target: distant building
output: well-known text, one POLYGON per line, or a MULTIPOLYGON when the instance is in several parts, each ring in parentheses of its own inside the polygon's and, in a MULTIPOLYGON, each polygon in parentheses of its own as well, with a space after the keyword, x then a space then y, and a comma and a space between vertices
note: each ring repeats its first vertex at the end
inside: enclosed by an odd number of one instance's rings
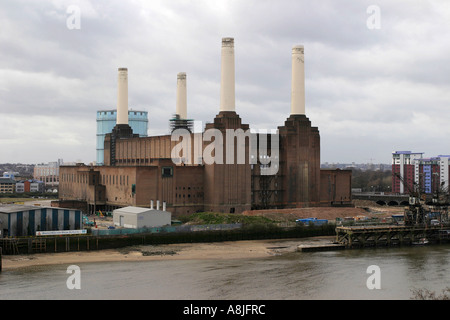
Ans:
POLYGON ((392 153, 392 191, 399 194, 407 193, 411 190, 414 190, 415 186, 419 187, 422 193, 431 193, 435 192, 440 188, 448 188, 450 179, 449 161, 450 155, 439 155, 435 157, 424 158, 422 152, 416 153, 409 151, 396 151, 392 153), (401 179, 398 176, 400 175, 401 179))
POLYGON ((10 178, 14 180, 15 180, 15 178, 20 176, 20 173, 18 172, 4 172, 3 174, 3 178, 10 178))
MULTIPOLYGON (((96 165, 104 165, 104 143, 105 135, 112 132, 112 129, 116 126, 117 110, 101 110, 97 112, 97 131, 96 154, 96 165)), ((129 124, 132 129, 134 133, 139 135, 139 137, 147 137, 148 123, 148 111, 143 111, 129 110, 128 113, 129 124)))
POLYGON ((16 182, 14 179, 8 178, 0 177, 0 194, 5 193, 13 193, 15 192, 15 188, 16 182))
POLYGON ((42 181, 45 189, 46 190, 52 191, 57 189, 59 185, 59 168, 63 163, 63 159, 59 159, 55 162, 50 162, 46 164, 39 164, 35 165, 34 169, 33 178, 38 181, 42 181))
POLYGON ((20 181, 16 183, 16 185, 15 189, 16 193, 22 193, 29 192, 30 189, 29 184, 29 182, 27 181, 20 181))
POLYGON ((36 180, 24 180, 16 183, 16 193, 23 193, 27 192, 36 193, 40 193, 44 192, 44 182, 36 180))
POLYGON ((408 189, 412 190, 415 182, 418 183, 419 177, 419 162, 417 161, 423 157, 423 153, 414 153, 410 151, 396 151, 392 153, 392 192, 397 193, 408 193, 408 189), (401 179, 400 178, 396 175, 400 175, 401 179), (402 179, 404 183, 400 180, 402 179))

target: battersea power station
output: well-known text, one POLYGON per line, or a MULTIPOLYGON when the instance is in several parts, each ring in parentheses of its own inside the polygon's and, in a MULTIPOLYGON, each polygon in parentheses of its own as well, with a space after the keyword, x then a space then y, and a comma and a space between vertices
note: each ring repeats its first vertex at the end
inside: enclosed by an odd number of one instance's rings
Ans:
POLYGON ((161 206, 176 216, 203 211, 229 213, 239 213, 254 209, 275 209, 326 206, 351 206, 351 170, 324 170, 320 168, 320 136, 318 128, 312 125, 305 112, 305 92, 304 47, 299 45, 292 48, 291 108, 286 107, 286 121, 276 130, 261 132, 251 130, 251 126, 241 118, 235 105, 235 46, 233 38, 223 38, 221 50, 221 74, 220 107, 215 118, 200 130, 194 130, 193 121, 187 118, 186 73, 177 74, 175 116, 168 120, 172 132, 166 135, 139 137, 128 124, 128 68, 118 68, 117 121, 112 131, 104 137, 104 164, 97 166, 80 164, 60 167, 59 205, 79 206, 90 213, 100 210, 107 211, 126 206, 151 207, 161 206))

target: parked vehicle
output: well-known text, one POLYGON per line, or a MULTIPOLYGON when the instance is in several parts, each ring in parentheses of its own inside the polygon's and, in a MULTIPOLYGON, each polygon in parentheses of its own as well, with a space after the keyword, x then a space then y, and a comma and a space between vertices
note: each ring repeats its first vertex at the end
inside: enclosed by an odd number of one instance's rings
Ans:
POLYGON ((432 226, 436 226, 440 225, 440 221, 436 219, 432 219, 430 222, 431 227, 432 226))
POLYGON ((302 219, 297 219, 296 222, 298 224, 302 224, 306 226, 311 226, 309 225, 318 226, 328 224, 328 220, 326 219, 308 218, 304 218, 302 219))

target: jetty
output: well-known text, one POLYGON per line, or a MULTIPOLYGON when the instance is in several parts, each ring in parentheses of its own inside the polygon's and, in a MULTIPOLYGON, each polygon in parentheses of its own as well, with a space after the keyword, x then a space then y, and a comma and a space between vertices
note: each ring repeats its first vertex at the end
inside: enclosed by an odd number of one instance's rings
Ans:
POLYGON ((445 227, 442 225, 434 226, 424 225, 422 226, 416 225, 411 226, 397 225, 369 226, 341 226, 336 228, 336 243, 349 248, 375 247, 380 246, 409 245, 424 243, 423 241, 425 238, 427 243, 445 243, 450 242, 450 227, 445 227))

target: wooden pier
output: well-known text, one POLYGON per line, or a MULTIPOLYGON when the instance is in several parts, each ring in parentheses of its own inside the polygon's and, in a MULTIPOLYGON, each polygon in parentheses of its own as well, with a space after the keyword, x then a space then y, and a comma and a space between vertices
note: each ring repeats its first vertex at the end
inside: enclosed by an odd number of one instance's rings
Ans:
POLYGON ((33 254, 33 253, 60 252, 91 250, 98 250, 99 248, 98 237, 88 236, 71 236, 47 237, 33 237, 11 238, 0 238, 0 247, 3 251, 3 255, 33 254))
POLYGON ((336 243, 343 245, 347 248, 370 247, 420 244, 421 240, 425 239, 430 243, 437 243, 450 242, 450 227, 444 228, 441 226, 412 226, 385 225, 381 226, 359 226, 337 227, 336 230, 336 243))

